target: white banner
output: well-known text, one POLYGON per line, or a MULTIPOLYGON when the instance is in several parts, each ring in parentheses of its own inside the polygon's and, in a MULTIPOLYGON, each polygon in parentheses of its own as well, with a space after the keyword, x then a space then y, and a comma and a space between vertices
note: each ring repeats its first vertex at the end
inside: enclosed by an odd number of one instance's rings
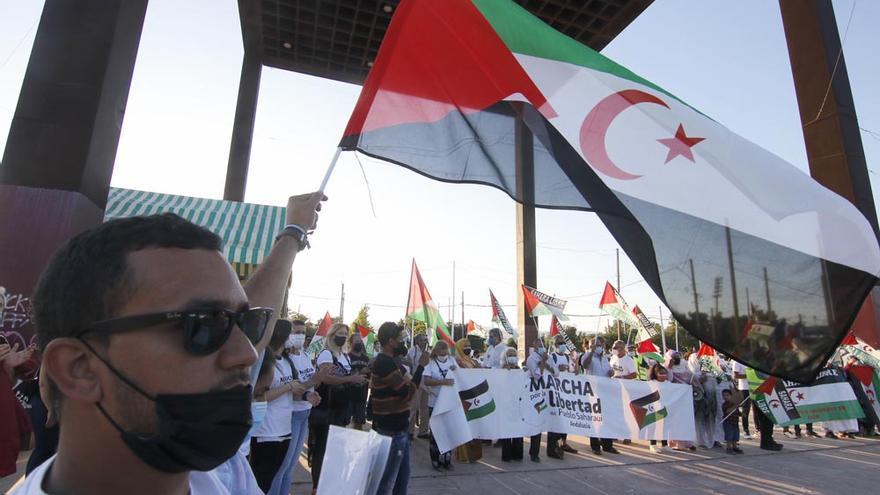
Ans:
POLYGON ((530 378, 523 370, 459 369, 452 372, 455 384, 441 388, 431 419, 431 428, 441 453, 474 439, 494 439, 530 436, 542 432, 568 433, 590 437, 696 441, 692 388, 686 385, 618 379, 561 373, 556 376, 546 373, 538 380, 530 378))

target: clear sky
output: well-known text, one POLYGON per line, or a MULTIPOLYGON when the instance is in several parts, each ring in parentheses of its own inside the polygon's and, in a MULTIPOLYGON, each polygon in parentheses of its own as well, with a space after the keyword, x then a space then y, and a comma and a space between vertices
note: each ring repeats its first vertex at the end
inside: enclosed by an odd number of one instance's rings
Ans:
MULTIPOLYGON (((516 305, 515 205, 506 195, 487 187, 442 184, 389 164, 361 157, 375 208, 373 216, 364 177, 354 157, 344 153, 326 192, 330 197, 309 251, 302 253, 295 264, 292 306, 318 320, 326 310, 338 314, 340 283, 346 283, 345 320, 351 321, 362 304, 369 304, 372 323, 404 316, 411 258, 416 258, 432 296, 445 314, 452 295, 453 260, 456 264, 456 302, 464 290, 465 318, 489 325, 488 288, 506 305, 516 305)), ((113 177, 112 186, 221 199, 243 50, 235 0, 150 0, 130 93, 113 177)), ((726 1, 657 0, 602 53, 673 93, 737 133, 770 150, 806 172, 807 163, 778 2, 768 0, 726 1)), ((246 201, 283 206, 288 195, 317 189, 357 98, 360 87, 264 67, 246 201)), ((567 309, 580 330, 591 332, 608 321, 594 317, 605 280, 615 281, 615 241, 592 213, 539 210, 537 215, 538 289, 570 300, 567 309)), ((876 52, 880 44, 880 2, 862 1, 857 3, 844 48, 860 126, 878 134, 861 134, 870 170, 880 154, 880 74, 876 52)), ((6 139, 43 3, 39 0, 0 0, 0 150, 6 139)), ((650 318, 658 320, 661 304, 621 252, 622 293, 630 304, 639 304, 650 318)), ((833 1, 841 36, 855 0, 833 1)), ((870 172, 877 202, 876 172, 870 172)), ((461 306, 456 307, 455 320, 461 320, 461 306)), ((688 194, 687 187, 668 194, 688 194)), ((512 306, 508 316, 516 322, 512 306)))

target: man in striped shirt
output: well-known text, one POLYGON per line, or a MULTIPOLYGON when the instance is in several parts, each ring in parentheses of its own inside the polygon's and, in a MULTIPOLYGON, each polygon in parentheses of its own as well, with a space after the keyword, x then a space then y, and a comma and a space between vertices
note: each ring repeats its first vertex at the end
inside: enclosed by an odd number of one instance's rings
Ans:
POLYGON ((402 327, 392 322, 385 322, 379 327, 378 339, 383 351, 375 357, 370 384, 373 413, 373 430, 392 439, 388 460, 378 490, 379 494, 405 494, 410 475, 409 453, 411 442, 409 435, 409 424, 410 404, 419 387, 424 369, 431 356, 426 352, 422 353, 417 363, 413 363, 414 369, 411 378, 407 378, 405 371, 399 363, 397 359, 405 355, 407 350, 404 343, 408 336, 402 327))

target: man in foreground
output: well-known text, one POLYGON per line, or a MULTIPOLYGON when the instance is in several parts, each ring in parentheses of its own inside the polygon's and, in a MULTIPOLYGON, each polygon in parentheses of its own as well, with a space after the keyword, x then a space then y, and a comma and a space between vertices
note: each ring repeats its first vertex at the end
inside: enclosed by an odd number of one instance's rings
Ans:
MULTIPOLYGON (((74 237, 54 255, 35 290, 34 312, 47 392, 44 401, 61 426, 58 453, 34 471, 16 493, 21 494, 216 494, 230 493, 213 470, 234 456, 251 426, 251 368, 266 345, 277 314, 296 253, 308 244, 305 233, 315 227, 322 193, 291 197, 287 209, 287 227, 281 232, 273 249, 244 289, 222 254, 220 237, 172 214, 114 220, 74 237)), ((236 493, 260 494, 249 470, 236 493)))

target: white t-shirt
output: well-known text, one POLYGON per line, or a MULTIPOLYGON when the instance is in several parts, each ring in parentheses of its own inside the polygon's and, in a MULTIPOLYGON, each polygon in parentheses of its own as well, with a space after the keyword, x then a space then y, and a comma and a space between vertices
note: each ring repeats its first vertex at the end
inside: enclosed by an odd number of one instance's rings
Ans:
POLYGON ((530 376, 533 378, 538 379, 542 376, 543 372, 540 366, 541 357, 536 351, 532 351, 526 361, 526 367, 530 376))
POLYGON ((626 354, 622 357, 618 357, 617 354, 613 354, 610 360, 610 364, 613 371, 613 377, 617 378, 621 378, 636 372, 636 368, 635 363, 632 357, 626 354))
POLYGON ((499 369, 503 367, 506 354, 508 348, 504 343, 500 343, 487 349, 482 365, 486 368, 494 368, 499 369))
POLYGON ((570 359, 568 355, 556 353, 550 354, 551 369, 553 374, 555 375, 562 371, 573 372, 571 365, 570 359), (563 370, 563 366, 565 369, 563 370))
MULTIPOLYGON (((314 376, 316 369, 306 354, 302 351, 298 354, 290 354, 289 356, 297 372, 297 380, 301 383, 306 383, 314 376)), ((292 411, 303 411, 310 410, 312 407, 311 403, 306 400, 293 400, 292 411)), ((307 389, 310 391, 314 391, 314 387, 307 389)))
MULTIPOLYGON (((254 433, 257 442, 270 441, 281 441, 290 436, 291 432, 291 419, 294 401, 290 392, 285 392, 273 400, 268 402, 265 416, 262 422, 254 433)), ((275 359, 273 380, 270 388, 276 388, 293 382, 292 370, 287 360, 283 357, 275 359)))
MULTIPOLYGON (((448 377, 451 378, 449 375, 449 371, 455 364, 455 360, 450 356, 445 363, 435 359, 431 359, 423 372, 423 383, 425 377, 426 377, 436 380, 442 380, 448 377)), ((429 386, 425 385, 429 393, 428 400, 428 407, 434 407, 441 388, 443 386, 429 386)))
MULTIPOLYGON (((733 361, 732 370, 734 374, 746 374, 746 366, 736 361, 733 361)), ((741 391, 745 391, 749 390, 749 384, 747 378, 739 378, 741 379, 736 379, 737 389, 741 391)))
MULTIPOLYGON (((189 490, 190 495, 229 495, 229 492, 214 471, 203 472, 199 471, 191 471, 189 474, 189 490)), ((15 495, 49 495, 43 490, 42 485, 45 477, 57 455, 57 454, 48 459, 34 470, 12 494, 15 495)), ((251 490, 245 493, 250 495, 260 493, 258 487, 256 492, 251 490)))
POLYGON ((582 368, 584 369, 586 375, 604 377, 608 377, 608 373, 611 369, 609 362, 604 353, 601 355, 594 353, 590 362, 585 361, 588 355, 589 357, 589 352, 582 354, 580 359, 582 368))
MULTIPOLYGON (((340 368, 342 368, 342 373, 336 373, 340 376, 346 376, 351 374, 351 364, 348 356, 344 353, 340 353, 336 360, 340 368)), ((316 366, 319 367, 326 363, 334 364, 332 352, 328 349, 324 349, 319 355, 316 362, 316 366)))

